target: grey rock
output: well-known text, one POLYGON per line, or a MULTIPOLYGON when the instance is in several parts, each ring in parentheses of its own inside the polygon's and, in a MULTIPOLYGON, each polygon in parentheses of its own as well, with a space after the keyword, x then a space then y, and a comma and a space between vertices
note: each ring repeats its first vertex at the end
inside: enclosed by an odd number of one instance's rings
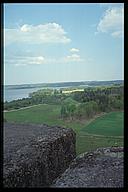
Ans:
POLYGON ((64 172, 76 155, 75 148, 76 137, 74 131, 71 129, 67 129, 60 127, 44 125, 24 124, 4 123, 4 154, 3 177, 3 181, 4 187, 45 187, 50 185, 54 179, 64 172))
POLYGON ((69 187, 78 188, 82 187, 87 188, 111 187, 118 188, 123 187, 123 173, 124 169, 123 164, 123 148, 119 147, 115 148, 111 147, 112 148, 100 148, 95 151, 87 153, 82 154, 73 160, 73 161, 69 166, 69 167, 61 176, 54 180, 52 185, 50 186, 52 187, 59 188, 63 187, 64 188, 69 187))

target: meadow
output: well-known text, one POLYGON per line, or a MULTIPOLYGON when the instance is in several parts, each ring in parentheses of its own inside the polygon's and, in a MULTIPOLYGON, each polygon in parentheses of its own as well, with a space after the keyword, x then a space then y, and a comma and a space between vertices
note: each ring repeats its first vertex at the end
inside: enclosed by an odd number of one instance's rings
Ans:
POLYGON ((33 106, 29 108, 12 111, 6 112, 4 112, 4 120, 5 118, 8 122, 27 123, 43 124, 53 125, 57 125, 62 126, 66 128, 72 128, 76 133, 76 147, 77 155, 84 152, 93 150, 99 147, 118 146, 123 146, 123 112, 119 111, 107 113, 102 115, 99 117, 88 120, 86 119, 81 121, 75 120, 65 120, 61 119, 60 115, 61 105, 57 105, 41 104, 42 105, 33 106))
POLYGON ((81 130, 87 133, 92 134, 108 136, 123 136, 123 112, 110 112, 110 113, 103 115, 100 117, 99 117, 92 122, 84 128, 81 130))

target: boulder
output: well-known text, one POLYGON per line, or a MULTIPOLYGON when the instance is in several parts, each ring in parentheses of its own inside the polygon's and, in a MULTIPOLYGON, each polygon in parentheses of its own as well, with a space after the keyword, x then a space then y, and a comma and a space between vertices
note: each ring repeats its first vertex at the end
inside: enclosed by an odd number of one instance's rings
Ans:
POLYGON ((26 124, 4 123, 4 153, 3 176, 3 181, 4 187, 45 187, 50 185, 54 179, 64 172, 76 155, 75 147, 76 137, 74 132, 72 129, 68 129, 57 126, 26 124))
POLYGON ((59 177, 55 180, 51 186, 51 187, 60 188, 68 188, 66 187, 75 188, 103 188, 103 187, 108 188, 108 187, 119 188, 123 187, 123 173, 124 169, 123 158, 123 148, 121 147, 110 147, 106 148, 100 148, 95 151, 89 152, 82 154, 76 158, 74 160, 69 166, 69 168, 59 177))

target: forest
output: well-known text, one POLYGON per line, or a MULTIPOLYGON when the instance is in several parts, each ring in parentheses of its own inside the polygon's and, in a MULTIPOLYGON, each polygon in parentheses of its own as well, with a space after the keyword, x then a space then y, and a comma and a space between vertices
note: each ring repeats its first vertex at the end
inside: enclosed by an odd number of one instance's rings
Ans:
POLYGON ((54 89, 42 89, 37 91, 30 94, 28 98, 25 98, 16 100, 9 102, 5 102, 4 105, 4 110, 8 110, 17 109, 24 107, 41 104, 56 104, 61 105, 60 116, 64 119, 68 119, 73 120, 74 118, 81 119, 85 117, 87 118, 91 118, 95 115, 101 112, 109 112, 118 110, 123 110, 123 98, 124 88, 122 85, 118 85, 114 86, 115 85, 111 86, 89 87, 83 89, 83 91, 79 91, 79 87, 78 90, 75 88, 58 89, 60 90, 54 89), (69 90, 69 92, 64 93, 64 90, 69 90), (75 91, 71 92, 71 90, 73 90, 76 89, 75 91))

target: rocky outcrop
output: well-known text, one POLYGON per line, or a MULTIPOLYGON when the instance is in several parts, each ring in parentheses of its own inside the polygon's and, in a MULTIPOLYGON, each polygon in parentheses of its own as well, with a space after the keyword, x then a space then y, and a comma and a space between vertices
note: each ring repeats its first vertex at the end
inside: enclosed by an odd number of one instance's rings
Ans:
POLYGON ((4 187, 42 187, 49 186, 56 177, 65 171, 65 169, 69 166, 70 162, 74 159, 76 154, 75 149, 75 134, 72 129, 66 129, 61 127, 55 126, 42 125, 24 124, 4 123, 4 154, 3 181, 4 187))
POLYGON ((100 148, 95 151, 86 153, 83 154, 74 159, 74 160, 70 165, 68 169, 58 178, 54 181, 51 187, 64 187, 62 188, 69 187, 78 188, 83 187, 87 188, 102 187, 117 187, 115 188, 123 187, 123 148, 119 147, 113 147, 109 148, 100 148))

